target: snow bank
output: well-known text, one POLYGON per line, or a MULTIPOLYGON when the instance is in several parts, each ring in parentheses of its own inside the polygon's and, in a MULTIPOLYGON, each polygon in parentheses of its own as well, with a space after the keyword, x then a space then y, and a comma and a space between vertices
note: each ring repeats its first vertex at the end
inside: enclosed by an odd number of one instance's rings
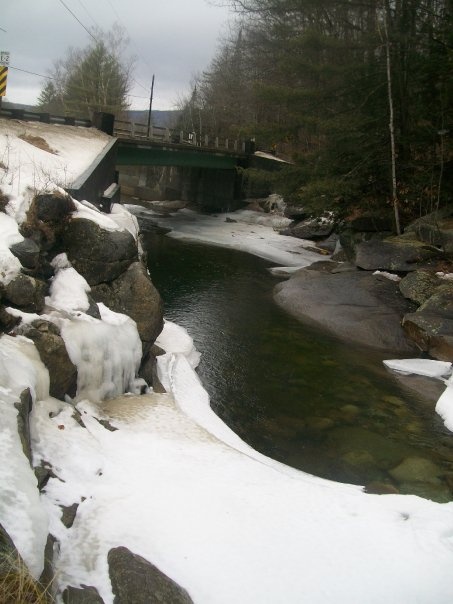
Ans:
POLYGON ((38 578, 44 568, 44 550, 48 533, 48 518, 40 499, 36 478, 28 460, 23 451, 17 428, 17 410, 14 405, 20 401, 20 393, 30 387, 34 402, 48 396, 49 378, 47 370, 42 363, 32 342, 20 336, 14 337, 3 335, 0 339, 0 414, 1 420, 0 443, 0 522, 13 540, 17 549, 34 577, 38 578))
POLYGON ((20 223, 24 220, 27 209, 34 193, 68 187, 91 163, 111 139, 105 134, 95 129, 57 125, 42 124, 38 122, 28 122, 0 119, 0 159, 2 167, 0 169, 0 189, 11 198, 7 208, 8 213, 20 223))
POLYGON ((0 231, 1 235, 0 242, 0 282, 6 285, 20 272, 21 265, 19 261, 11 252, 9 248, 13 244, 21 242, 24 238, 19 233, 17 222, 6 214, 0 212, 0 231))
MULTIPOLYGON (((172 229, 168 236, 175 238, 202 242, 247 252, 276 263, 289 267, 296 266, 300 268, 307 266, 320 259, 319 255, 305 248, 312 246, 312 242, 281 235, 273 228, 282 228, 283 224, 287 219, 280 216, 244 210, 218 215, 203 215, 187 209, 183 209, 170 217, 165 217, 152 214, 153 219, 161 226, 172 229)), ((137 206, 127 206, 134 213, 138 212, 137 206)), ((139 208, 142 213, 144 208, 139 208)))
POLYGON ((53 531, 60 539, 60 555, 57 562, 57 584, 95 585, 106 604, 114 602, 105 558, 110 548, 122 545, 145 558, 185 588, 197 604, 248 604, 266 602, 309 602, 313 604, 336 604, 397 602, 403 604, 449 603, 453 597, 453 581, 450 570, 453 563, 453 504, 441 505, 412 496, 380 496, 364 494, 358 487, 333 483, 282 465, 252 450, 223 424, 210 409, 208 397, 186 356, 194 351, 188 334, 176 326, 166 324, 162 340, 183 351, 167 352, 164 365, 171 391, 165 395, 126 396, 97 405, 78 403, 85 429, 73 421, 64 402, 58 410, 47 402, 37 408, 36 423, 41 438, 35 445, 38 458, 50 460, 59 478, 50 478, 45 495, 53 531), (75 523, 68 530, 59 521, 59 504, 79 503, 75 523), (114 433, 104 428, 96 418, 105 418, 118 429, 114 433))

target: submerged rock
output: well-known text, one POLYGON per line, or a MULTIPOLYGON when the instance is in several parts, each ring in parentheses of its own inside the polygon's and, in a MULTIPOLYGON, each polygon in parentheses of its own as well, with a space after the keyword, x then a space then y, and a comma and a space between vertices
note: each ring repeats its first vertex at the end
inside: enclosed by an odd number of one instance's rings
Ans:
POLYGON ((414 456, 405 458, 399 465, 389 470, 389 474, 396 480, 401 483, 414 483, 419 482, 433 484, 440 484, 440 480, 439 478, 443 472, 438 466, 428 459, 414 456))

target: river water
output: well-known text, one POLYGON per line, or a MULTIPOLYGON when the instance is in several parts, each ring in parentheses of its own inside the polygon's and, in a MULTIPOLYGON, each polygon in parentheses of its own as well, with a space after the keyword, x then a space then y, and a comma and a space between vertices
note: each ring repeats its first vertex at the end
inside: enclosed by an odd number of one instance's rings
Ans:
POLYGON ((268 270, 270 263, 249 254, 213 246, 184 242, 153 233, 145 238, 150 274, 164 301, 165 317, 185 327, 189 332, 202 356, 197 372, 210 395, 212 408, 231 428, 258 451, 296 468, 337 481, 366 485, 369 492, 396 492, 417 494, 441 501, 453 500, 453 438, 434 411, 434 400, 428 401, 400 384, 382 365, 383 355, 367 349, 356 349, 294 319, 273 303, 272 290, 278 281, 268 270))

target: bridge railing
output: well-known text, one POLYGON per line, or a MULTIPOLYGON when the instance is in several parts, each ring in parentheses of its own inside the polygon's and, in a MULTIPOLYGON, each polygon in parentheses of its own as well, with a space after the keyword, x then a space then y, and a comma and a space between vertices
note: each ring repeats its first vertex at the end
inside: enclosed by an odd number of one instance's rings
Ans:
POLYGON ((42 112, 37 112, 21 109, 1 107, 0 110, 0 118, 13 119, 27 121, 37 121, 45 123, 79 126, 88 127, 92 127, 93 125, 92 121, 87 119, 67 116, 58 115, 42 112))
POLYGON ((198 138, 196 132, 187 132, 161 127, 150 126, 149 133, 147 124, 117 119, 116 118, 114 126, 114 135, 120 138, 130 138, 148 140, 163 143, 165 142, 177 144, 189 144, 194 146, 227 150, 242 153, 251 152, 247 150, 251 141, 232 140, 227 138, 211 137, 208 134, 198 138))

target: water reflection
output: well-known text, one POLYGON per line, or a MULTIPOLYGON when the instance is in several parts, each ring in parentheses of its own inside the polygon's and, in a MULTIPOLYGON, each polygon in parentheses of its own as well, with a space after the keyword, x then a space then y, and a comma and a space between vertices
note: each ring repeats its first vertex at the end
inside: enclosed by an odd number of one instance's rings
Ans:
POLYGON ((253 256, 216 247, 178 241, 163 236, 149 235, 146 242, 150 273, 164 300, 165 316, 188 329, 202 355, 198 373, 210 395, 213 408, 241 437, 261 452, 287 464, 321 476, 340 481, 368 485, 370 491, 414 493, 441 501, 453 499, 453 438, 434 411, 434 405, 401 387, 382 365, 382 355, 368 350, 357 350, 293 319, 276 306, 272 299, 272 289, 277 281, 267 270, 269 263, 253 256))

